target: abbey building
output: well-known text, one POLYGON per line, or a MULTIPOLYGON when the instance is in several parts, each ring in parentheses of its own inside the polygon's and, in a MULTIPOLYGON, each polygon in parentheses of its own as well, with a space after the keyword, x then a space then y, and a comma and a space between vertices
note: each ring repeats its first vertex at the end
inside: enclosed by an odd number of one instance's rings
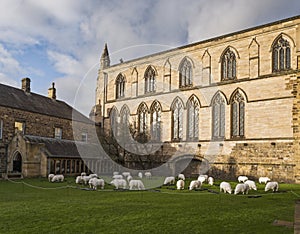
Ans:
MULTIPOLYGON (((185 172, 191 175, 199 173, 205 162, 209 173, 217 177, 233 177, 243 174, 254 178, 265 176, 282 181, 300 182, 299 120, 300 106, 300 71, 300 16, 297 16, 260 26, 202 41, 118 64, 111 65, 106 45, 101 58, 101 65, 97 81, 97 101, 95 119, 107 134, 122 135, 118 126, 122 124, 127 126, 132 137, 144 136, 148 142, 161 142, 162 146, 161 154, 169 154, 175 164, 189 155, 194 156, 185 172), (166 144, 173 149, 171 153, 162 151, 166 144)), ((124 159, 126 164, 133 165, 137 163, 128 153, 124 159)))

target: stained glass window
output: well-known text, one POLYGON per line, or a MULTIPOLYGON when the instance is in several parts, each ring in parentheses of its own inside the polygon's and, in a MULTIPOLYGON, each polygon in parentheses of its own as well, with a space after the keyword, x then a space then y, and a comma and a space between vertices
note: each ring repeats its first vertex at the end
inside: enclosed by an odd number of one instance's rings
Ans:
POLYGON ((188 110, 188 139, 191 140, 198 140, 199 136, 199 111, 200 109, 198 99, 197 101, 196 97, 192 97, 188 102, 188 106, 187 104, 188 110))
POLYGON ((183 107, 182 103, 178 98, 173 105, 172 112, 172 139, 175 140, 181 140, 183 136, 183 107))
POLYGON ((277 39, 273 46, 272 56, 273 62, 273 72, 281 71, 285 70, 290 69, 291 65, 291 56, 290 45, 288 41, 286 40, 282 37, 282 36, 277 39))
POLYGON ((221 95, 219 94, 217 94, 213 101, 212 111, 213 127, 213 138, 224 138, 225 136, 225 102, 221 95))
POLYGON ((116 82, 116 99, 121 98, 125 96, 125 79, 123 75, 121 74, 120 73, 117 77, 116 82))
POLYGON ((227 49, 223 56, 221 60, 221 76, 222 80, 228 80, 235 79, 236 77, 236 57, 234 53, 234 52, 229 49, 227 49))
POLYGON ((240 93, 241 92, 237 92, 233 98, 231 104, 231 111, 232 115, 231 120, 231 133, 232 137, 243 137, 244 135, 244 130, 245 106, 245 101, 243 97, 240 93))
POLYGON ((181 63, 179 73, 179 86, 182 87, 191 86, 192 84, 192 67, 191 62, 187 59, 185 58, 181 63))
POLYGON ((148 111, 147 107, 143 102, 138 109, 138 123, 139 133, 146 133, 147 129, 147 117, 148 111))
POLYGON ((160 141, 161 139, 161 108, 160 104, 156 101, 152 104, 151 111, 151 139, 155 141, 160 141))
POLYGON ((144 79, 145 77, 145 93, 154 92, 155 92, 156 88, 155 71, 153 68, 154 67, 149 66, 146 71, 145 74, 144 79))

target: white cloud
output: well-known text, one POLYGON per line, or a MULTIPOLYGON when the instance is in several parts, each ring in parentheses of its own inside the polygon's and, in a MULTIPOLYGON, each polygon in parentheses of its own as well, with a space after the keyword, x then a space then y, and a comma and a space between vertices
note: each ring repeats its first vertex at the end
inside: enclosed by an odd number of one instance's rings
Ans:
MULTIPOLYGON (((115 0, 85 1, 63 0, 46 0, 42 1, 28 0, 18 0, 14 1, 0 1, 0 44, 0 63, 1 69, 0 82, 16 83, 12 76, 19 78, 21 73, 27 73, 42 77, 44 66, 38 69, 22 60, 22 51, 42 47, 54 71, 60 74, 56 77, 46 77, 44 91, 54 79, 57 84, 59 98, 72 104, 80 83, 88 75, 89 81, 85 83, 94 91, 99 65, 99 61, 105 41, 108 43, 113 62, 117 62, 121 57, 125 60, 150 53, 224 34, 299 14, 300 2, 296 0, 265 0, 258 1, 234 0, 223 1, 219 0, 190 0, 186 1, 178 0, 171 1, 167 0, 142 1, 128 0, 121 1, 115 0), (147 44, 159 44, 167 46, 147 46, 147 44)), ((86 98, 89 94, 84 93, 80 99, 85 103, 80 105, 85 113, 89 112, 86 98)), ((39 60, 38 56, 32 59, 39 60)))

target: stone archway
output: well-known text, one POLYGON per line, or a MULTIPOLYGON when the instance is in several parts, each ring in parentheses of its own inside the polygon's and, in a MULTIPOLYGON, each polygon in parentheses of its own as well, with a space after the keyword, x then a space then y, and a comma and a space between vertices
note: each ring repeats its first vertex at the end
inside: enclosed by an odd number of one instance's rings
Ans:
POLYGON ((196 157, 191 155, 188 155, 177 158, 178 159, 174 162, 175 164, 175 172, 178 173, 182 173, 187 177, 198 177, 199 174, 207 174, 207 172, 209 168, 209 164, 207 160, 203 158, 196 157))
POLYGON ((22 173, 22 157, 20 153, 18 152, 16 152, 13 158, 13 172, 16 173, 22 173))

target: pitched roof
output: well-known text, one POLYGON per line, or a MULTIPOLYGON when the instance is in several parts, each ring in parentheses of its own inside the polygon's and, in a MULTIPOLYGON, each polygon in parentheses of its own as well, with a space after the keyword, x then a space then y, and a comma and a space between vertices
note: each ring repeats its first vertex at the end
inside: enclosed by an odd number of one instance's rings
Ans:
POLYGON ((54 138, 50 138, 28 135, 24 135, 24 140, 33 144, 43 144, 42 151, 46 153, 48 157, 53 158, 80 158, 93 159, 91 158, 97 159, 101 159, 103 154, 103 149, 96 144, 90 143, 81 142, 77 142, 69 140, 58 139, 54 138))
POLYGON ((12 108, 41 114, 55 117, 83 122, 93 124, 91 120, 64 102, 59 100, 53 99, 37 94, 30 92, 29 94, 21 89, 16 88, 2 84, 0 84, 0 106, 8 107, 12 108))

